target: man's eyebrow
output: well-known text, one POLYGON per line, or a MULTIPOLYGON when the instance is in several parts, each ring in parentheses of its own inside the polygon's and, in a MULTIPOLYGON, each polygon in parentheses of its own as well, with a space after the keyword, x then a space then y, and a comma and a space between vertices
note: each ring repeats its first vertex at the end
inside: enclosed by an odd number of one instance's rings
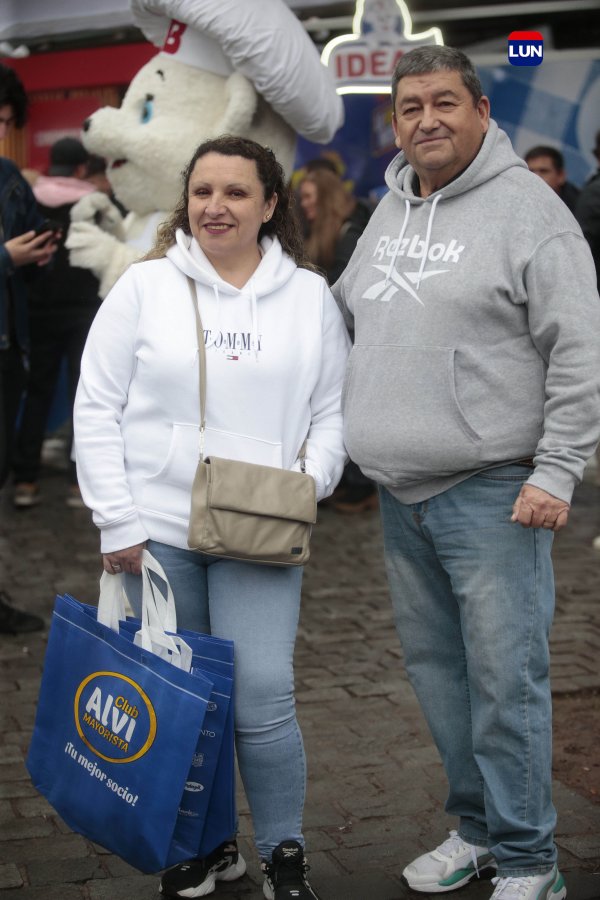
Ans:
MULTIPOLYGON (((437 100, 445 97, 449 97, 454 99, 458 99, 458 94, 450 88, 446 89, 443 89, 434 93, 433 98, 437 100)), ((409 95, 400 99, 400 104, 413 103, 419 103, 422 99, 420 95, 409 95)))

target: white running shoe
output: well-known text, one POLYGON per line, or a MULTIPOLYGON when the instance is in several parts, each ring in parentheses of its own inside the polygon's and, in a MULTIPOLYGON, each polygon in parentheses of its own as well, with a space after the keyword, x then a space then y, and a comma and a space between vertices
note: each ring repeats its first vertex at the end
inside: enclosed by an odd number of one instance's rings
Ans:
POLYGON ((550 872, 528 876, 500 877, 491 880, 496 886, 490 900, 564 900, 567 895, 564 880, 556 865, 550 872))
POLYGON ((448 839, 432 851, 417 858, 405 868, 402 874, 411 889, 419 892, 432 893, 440 893, 455 890, 466 884, 475 876, 479 877, 480 870, 491 866, 496 868, 496 863, 493 856, 487 848, 474 845, 463 840, 456 831, 452 830, 448 839))

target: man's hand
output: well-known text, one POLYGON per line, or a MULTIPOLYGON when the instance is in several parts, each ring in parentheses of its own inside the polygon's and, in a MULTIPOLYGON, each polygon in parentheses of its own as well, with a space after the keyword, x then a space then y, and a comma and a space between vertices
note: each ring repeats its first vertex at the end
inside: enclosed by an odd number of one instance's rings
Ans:
POLYGON ((524 484, 513 506, 512 522, 517 522, 524 527, 540 527, 557 532, 567 524, 570 507, 565 501, 560 500, 547 492, 530 484, 524 484))
POLYGON ((50 229, 37 236, 33 230, 3 242, 5 247, 15 267, 20 267, 34 263, 41 266, 49 262, 57 247, 56 240, 51 240, 54 234, 50 229))

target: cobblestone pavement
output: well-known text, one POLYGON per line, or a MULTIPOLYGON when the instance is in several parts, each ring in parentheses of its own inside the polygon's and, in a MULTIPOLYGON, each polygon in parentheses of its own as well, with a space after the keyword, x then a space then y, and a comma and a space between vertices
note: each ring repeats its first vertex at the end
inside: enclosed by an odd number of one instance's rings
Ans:
MULTIPOLYGON (((313 560, 306 573, 302 616, 296 655, 298 709, 310 763, 305 829, 314 883, 327 900, 403 900, 414 895, 401 883, 401 870, 409 860, 441 840, 454 823, 441 811, 446 789, 441 766, 402 668, 401 653, 393 628, 383 571, 378 514, 343 517, 323 508, 315 534, 313 560)), ((158 896, 156 876, 145 876, 68 829, 31 785, 23 763, 32 727, 45 647, 45 634, 24 638, 0 637, 2 709, 0 731, 0 900, 149 900, 158 896)), ((16 512, 6 490, 0 496, 0 583, 11 591, 17 604, 40 614, 49 622, 55 593, 68 592, 83 600, 95 602, 100 571, 96 533, 87 510, 66 509, 64 474, 51 467, 43 483, 43 504, 32 510, 16 512)), ((591 539, 600 532, 600 490, 590 482, 578 489, 570 528, 557 538, 555 550, 558 596, 556 622, 552 638, 554 692, 564 694, 600 689, 600 557, 591 550, 591 539)), ((557 842, 571 900, 600 900, 600 807, 556 781, 555 800, 559 815, 557 842)), ((245 800, 240 795, 241 846, 248 863, 248 876, 231 885, 218 884, 215 896, 237 900, 262 897, 258 867, 251 843, 251 824, 245 800)), ((493 888, 484 879, 458 892, 466 900, 488 900, 493 888)))

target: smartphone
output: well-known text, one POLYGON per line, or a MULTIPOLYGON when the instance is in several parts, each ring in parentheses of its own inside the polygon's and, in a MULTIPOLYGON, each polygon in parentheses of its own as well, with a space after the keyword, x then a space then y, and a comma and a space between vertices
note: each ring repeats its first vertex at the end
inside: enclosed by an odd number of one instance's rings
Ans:
POLYGON ((62 234, 63 230, 63 226, 61 222, 57 220, 49 219, 45 219, 41 226, 35 229, 35 235, 37 236, 43 233, 50 231, 54 233, 62 234))

